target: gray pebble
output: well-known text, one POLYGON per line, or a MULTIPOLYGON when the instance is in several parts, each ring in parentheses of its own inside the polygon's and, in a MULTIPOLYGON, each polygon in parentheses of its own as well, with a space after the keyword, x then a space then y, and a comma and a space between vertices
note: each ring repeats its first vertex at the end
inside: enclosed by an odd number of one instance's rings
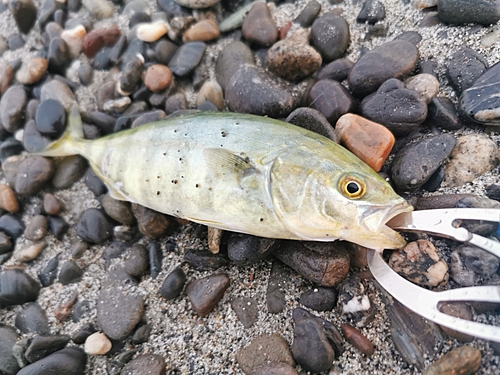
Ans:
POLYGON ((34 302, 32 303, 25 304, 16 316, 15 321, 15 326, 23 333, 37 333, 43 335, 50 335, 50 328, 48 319, 45 311, 38 303, 34 302))

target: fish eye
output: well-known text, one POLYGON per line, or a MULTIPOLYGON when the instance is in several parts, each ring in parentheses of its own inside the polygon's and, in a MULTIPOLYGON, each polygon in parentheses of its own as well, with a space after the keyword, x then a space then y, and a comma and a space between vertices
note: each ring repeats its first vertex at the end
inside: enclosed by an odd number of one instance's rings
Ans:
POLYGON ((347 197, 352 199, 356 199, 360 198, 364 195, 366 190, 366 186, 364 182, 360 179, 356 177, 352 176, 343 176, 339 181, 339 189, 341 193, 347 197))

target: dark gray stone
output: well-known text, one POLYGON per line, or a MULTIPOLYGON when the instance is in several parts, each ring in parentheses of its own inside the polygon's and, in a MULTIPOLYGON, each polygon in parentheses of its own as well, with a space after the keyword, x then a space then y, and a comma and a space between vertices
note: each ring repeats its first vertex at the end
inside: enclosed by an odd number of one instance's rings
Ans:
POLYGON ((258 318, 258 314, 259 310, 257 301, 253 298, 241 297, 235 297, 231 302, 231 306, 235 312, 239 320, 245 328, 250 328, 256 322, 258 318))
POLYGON ((256 263, 263 259, 267 258, 274 250, 278 245, 276 241, 272 239, 267 239, 244 234, 236 233, 231 235, 228 241, 228 256, 230 260, 239 265, 248 265, 256 263))
POLYGON ((51 336, 36 336, 29 344, 25 353, 26 359, 31 363, 39 360, 55 352, 64 348, 70 341, 70 337, 65 335, 55 335, 51 336))
POLYGON ((171 300, 179 296, 183 289, 186 281, 186 276, 182 268, 176 268, 167 276, 162 284, 160 291, 161 296, 167 300, 171 300))
POLYGON ((11 133, 13 133, 20 128, 23 124, 25 113, 24 109, 27 103, 27 99, 28 99, 26 91, 23 86, 18 85, 9 87, 1 97, 0 102, 0 125, 6 130, 11 133))
POLYGON ((191 72, 200 63, 206 48, 206 44, 202 42, 188 42, 179 47, 179 48, 169 62, 168 66, 172 72, 176 75, 181 77, 185 76, 191 72))
POLYGON ((426 124, 439 127, 443 129, 450 130, 456 130, 461 129, 463 125, 462 121, 459 116, 456 108, 453 102, 447 97, 436 97, 429 103, 428 108, 428 114, 426 120, 426 124))
POLYGON ((75 261, 69 260, 62 265, 58 277, 58 279, 61 284, 66 285, 80 281, 84 271, 81 269, 75 261))
POLYGON ((486 59, 480 54, 474 50, 464 47, 453 54, 451 59, 447 64, 447 76, 451 84, 457 93, 460 94, 465 90, 473 86, 474 82, 488 69, 489 65, 486 59))
POLYGON ((94 208, 90 208, 83 213, 76 226, 76 234, 85 241, 99 244, 104 242, 112 236, 113 232, 113 227, 110 221, 101 210, 94 208))
POLYGON ((332 140, 337 143, 339 143, 339 137, 332 126, 325 117, 325 116, 318 111, 312 108, 302 107, 295 110, 287 117, 286 122, 299 126, 322 135, 332 140))
POLYGON ((19 366, 16 359, 13 354, 13 347, 19 339, 19 336, 16 331, 12 327, 6 326, 0 326, 0 373, 6 375, 15 375, 19 370, 19 366))
POLYGON ((350 36, 349 25, 345 19, 331 12, 316 19, 312 25, 311 32, 311 44, 315 46, 321 54, 325 63, 342 57, 350 43, 350 36))
POLYGON ((352 67, 354 65, 353 62, 346 58, 340 58, 342 59, 337 59, 327 64, 320 69, 317 74, 317 80, 329 79, 341 82, 347 78, 352 67))
POLYGON ((349 112, 353 112, 356 107, 356 102, 347 89, 338 82, 331 80, 320 80, 313 85, 308 94, 308 100, 307 104, 321 113, 331 124, 335 124, 342 115, 349 112))
POLYGON ((385 18, 385 7, 383 3, 377 0, 365 0, 365 1, 356 19, 357 23, 365 23, 374 24, 381 21, 385 18))
POLYGON ((495 24, 500 18, 500 2, 493 0, 476 0, 472 2, 467 0, 438 0, 438 11, 439 17, 442 21, 453 24, 458 24, 477 23, 485 25, 495 24))
POLYGON ((23 333, 37 333, 43 335, 50 335, 50 328, 48 320, 46 313, 38 303, 32 302, 34 303, 29 303, 23 306, 16 316, 15 322, 15 326, 23 333))
POLYGON ((16 269, 11 269, 0 273, 0 309, 7 306, 18 305, 28 302, 36 301, 40 288, 40 284, 23 271, 16 269))
POLYGON ((74 347, 69 347, 56 352, 44 358, 25 367, 19 371, 17 375, 51 375, 55 374, 68 375, 84 375, 87 360, 87 356, 82 349, 74 347))
POLYGON ((299 25, 306 28, 310 27, 316 18, 319 14, 321 10, 321 5, 317 1, 313 0, 306 4, 306 6, 293 22, 300 24, 299 25))
POLYGON ((329 311, 333 310, 336 305, 337 301, 337 290, 333 288, 323 287, 316 287, 303 293, 300 297, 299 302, 303 305, 313 310, 318 311, 329 311))

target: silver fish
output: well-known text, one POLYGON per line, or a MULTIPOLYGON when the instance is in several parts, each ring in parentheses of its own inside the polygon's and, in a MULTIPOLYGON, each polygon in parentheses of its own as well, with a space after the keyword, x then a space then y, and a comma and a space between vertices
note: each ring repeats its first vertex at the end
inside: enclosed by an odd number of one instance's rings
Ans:
POLYGON ((394 192, 388 183, 363 162, 344 148, 327 138, 299 127, 270 118, 234 113, 201 113, 159 121, 93 140, 84 140, 78 109, 75 105, 69 117, 66 133, 38 154, 46 156, 62 156, 79 154, 86 158, 95 172, 106 185, 114 198, 134 202, 160 212, 217 228, 271 238, 320 241, 346 240, 369 248, 380 249, 401 248, 406 243, 400 234, 385 225, 393 216, 413 210, 411 206, 394 192))

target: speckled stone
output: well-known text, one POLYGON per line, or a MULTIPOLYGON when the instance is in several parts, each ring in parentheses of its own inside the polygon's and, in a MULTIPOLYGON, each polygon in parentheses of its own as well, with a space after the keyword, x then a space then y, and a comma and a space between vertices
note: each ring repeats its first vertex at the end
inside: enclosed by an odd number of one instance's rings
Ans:
POLYGON ((242 33, 246 40, 252 43, 255 43, 262 46, 270 46, 276 42, 278 38, 278 29, 270 11, 266 3, 257 2, 256 1, 245 18, 242 27, 242 33))
POLYGON ((342 57, 350 43, 350 35, 349 26, 346 20, 332 11, 316 19, 312 25, 311 32, 311 42, 318 50, 321 54, 325 62, 329 62, 342 57))
POLYGON ((478 349, 468 346, 462 346, 454 349, 431 364, 424 370, 423 375, 451 375, 455 374, 472 375, 478 370, 481 364, 481 354, 478 349))
POLYGON ((206 316, 214 309, 223 296, 225 291, 229 286, 230 281, 228 275, 224 274, 216 274, 192 281, 186 288, 186 293, 194 310, 201 316, 206 316))

